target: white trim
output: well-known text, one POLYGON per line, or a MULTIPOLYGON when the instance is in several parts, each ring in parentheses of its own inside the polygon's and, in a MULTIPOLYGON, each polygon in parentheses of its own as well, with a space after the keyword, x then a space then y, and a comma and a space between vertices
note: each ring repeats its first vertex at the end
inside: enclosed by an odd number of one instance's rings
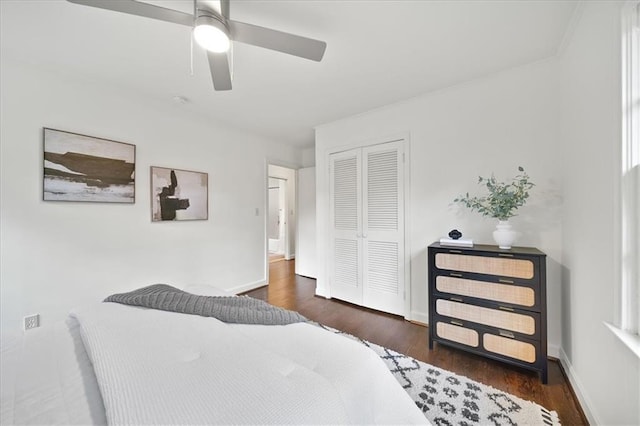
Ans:
POLYGON ((640 99, 640 79, 637 74, 640 69, 640 37, 639 20, 640 0, 626 1, 621 13, 621 96, 622 100, 621 111, 621 144, 616 144, 615 187, 615 218, 614 229, 615 233, 614 258, 615 266, 614 311, 613 324, 608 328, 636 353, 633 341, 640 340, 640 283, 640 274, 639 267, 640 249, 638 241, 640 230, 638 223, 640 197, 636 193, 640 182, 632 182, 634 175, 639 179, 640 155, 637 145, 640 137, 640 120, 635 103, 640 99), (631 347, 628 340, 626 336, 631 337, 631 347), (630 113, 635 109, 635 114, 630 113))
POLYGON ((236 294, 237 294, 249 291, 269 284, 267 280, 258 280, 253 282, 234 287, 227 290, 226 291, 236 294))
POLYGON ((331 299, 331 298, 327 292, 325 292, 325 287, 322 287, 322 288, 317 285, 317 278, 316 281, 316 286, 315 295, 318 296, 322 297, 328 300, 331 299))
POLYGON ((429 320, 428 313, 421 312, 415 311, 411 311, 411 321, 418 322, 426 325, 427 327, 429 320))
POLYGON ((560 347, 559 359, 561 364, 580 405, 587 419, 589 424, 596 425, 603 424, 591 408, 594 406, 589 398, 584 386, 579 379, 572 365, 563 349, 560 347))
POLYGON ((559 345, 548 344, 547 351, 547 355, 548 357, 552 357, 558 359, 560 358, 560 351, 561 349, 559 345))
POLYGON ((269 249, 268 226, 269 190, 269 159, 265 158, 264 167, 264 176, 263 187, 264 191, 263 212, 263 221, 264 243, 264 271, 263 280, 266 285, 270 284, 269 283, 269 249))
POLYGON ((628 332, 608 322, 603 322, 607 327, 614 335, 620 339, 622 343, 628 347, 639 359, 640 357, 640 336, 628 332))
POLYGON ((405 136, 398 136, 398 135, 365 140, 363 141, 352 142, 344 145, 333 147, 328 148, 325 152, 325 157, 329 165, 330 156, 333 154, 337 154, 343 152, 365 147, 379 145, 387 143, 400 142, 405 142, 409 140, 409 132, 402 134, 405 136))
POLYGON ((411 218, 411 172, 410 168, 411 164, 411 143, 410 134, 408 131, 403 139, 403 150, 404 186, 404 192, 403 196, 404 206, 404 225, 405 233, 404 237, 405 267, 405 319, 411 321, 415 319, 412 309, 412 295, 411 276, 412 272, 411 263, 412 256, 411 249, 411 237, 412 233, 411 218))

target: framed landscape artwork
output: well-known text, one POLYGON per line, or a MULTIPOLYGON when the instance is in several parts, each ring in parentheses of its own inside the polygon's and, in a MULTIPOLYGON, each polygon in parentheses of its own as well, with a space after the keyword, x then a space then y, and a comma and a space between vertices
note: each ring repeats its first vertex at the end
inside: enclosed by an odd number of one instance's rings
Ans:
POLYGON ((166 221, 199 220, 208 220, 208 174, 199 172, 151 166, 151 209, 153 222, 166 221))
POLYGON ((44 150, 43 201, 67 201, 121 203, 135 203, 135 145, 52 129, 44 128, 44 150))

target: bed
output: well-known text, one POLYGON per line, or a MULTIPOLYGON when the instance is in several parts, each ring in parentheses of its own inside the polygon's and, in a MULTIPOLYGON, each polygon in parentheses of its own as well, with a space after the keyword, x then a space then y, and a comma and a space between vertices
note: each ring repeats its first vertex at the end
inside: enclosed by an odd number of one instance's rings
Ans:
MULTIPOLYGON (((3 353, 3 362, 13 359, 18 366, 9 377, 3 377, 2 424, 428 424, 427 420, 378 356, 366 346, 308 322, 297 322, 285 325, 231 324, 212 318, 114 303, 97 303, 75 309, 65 322, 26 333, 23 341, 3 353)), ((225 293, 208 286, 185 287, 189 293, 218 297, 225 293)))

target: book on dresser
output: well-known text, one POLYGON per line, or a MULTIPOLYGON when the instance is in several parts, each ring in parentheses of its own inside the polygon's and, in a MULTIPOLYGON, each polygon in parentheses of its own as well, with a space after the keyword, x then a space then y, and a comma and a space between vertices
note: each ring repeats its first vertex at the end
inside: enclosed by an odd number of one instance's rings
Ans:
POLYGON ((432 350, 434 341, 539 372, 542 382, 547 384, 546 255, 537 249, 526 247, 516 247, 506 250, 490 245, 476 245, 470 248, 446 246, 436 242, 428 246, 429 346, 432 350))

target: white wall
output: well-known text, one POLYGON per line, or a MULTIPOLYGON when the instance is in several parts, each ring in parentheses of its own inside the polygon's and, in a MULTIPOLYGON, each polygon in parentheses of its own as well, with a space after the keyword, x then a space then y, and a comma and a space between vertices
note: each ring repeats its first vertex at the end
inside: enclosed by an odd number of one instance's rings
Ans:
POLYGON ((306 148, 302 150, 302 167, 311 167, 315 166, 315 146, 310 148, 306 148))
POLYGON ((200 119, 167 102, 140 98, 121 90, 34 69, 28 66, 10 62, 3 57, 1 73, 1 177, 0 288, 2 337, 21 331, 22 316, 40 312, 43 327, 63 318, 73 306, 100 300, 112 293, 160 282, 181 286, 194 283, 212 284, 231 291, 244 290, 265 283, 265 258, 266 156, 293 164, 299 163, 299 152, 258 136, 200 119), (42 202, 42 127, 48 127, 136 144, 136 202, 132 205, 56 202, 42 202), (172 167, 209 173, 209 221, 150 223, 149 169, 151 165, 172 167))
POLYGON ((620 24, 621 2, 586 2, 573 36, 561 58, 563 169, 564 192, 562 258, 562 305, 563 337, 561 358, 593 424, 640 425, 640 360, 603 325, 603 321, 614 322, 615 312, 617 251, 616 224, 619 220, 615 213, 616 175, 620 173, 618 150, 621 138, 621 29, 620 24))
POLYGON ((560 191, 561 162, 558 154, 557 63, 551 60, 503 73, 318 127, 316 131, 318 274, 318 294, 327 295, 325 267, 326 237, 328 230, 328 152, 338 147, 396 135, 410 135, 410 178, 409 233, 411 256, 411 319, 428 322, 426 247, 455 227, 477 243, 493 243, 491 233, 495 227, 494 221, 451 205, 456 196, 467 191, 474 193, 481 190, 476 184, 478 175, 489 175, 493 172, 500 178, 509 178, 517 173, 517 167, 522 165, 537 185, 529 202, 513 220, 514 227, 523 233, 516 245, 535 246, 548 254, 549 354, 557 356, 561 338, 560 315, 560 266, 561 262, 560 191))

